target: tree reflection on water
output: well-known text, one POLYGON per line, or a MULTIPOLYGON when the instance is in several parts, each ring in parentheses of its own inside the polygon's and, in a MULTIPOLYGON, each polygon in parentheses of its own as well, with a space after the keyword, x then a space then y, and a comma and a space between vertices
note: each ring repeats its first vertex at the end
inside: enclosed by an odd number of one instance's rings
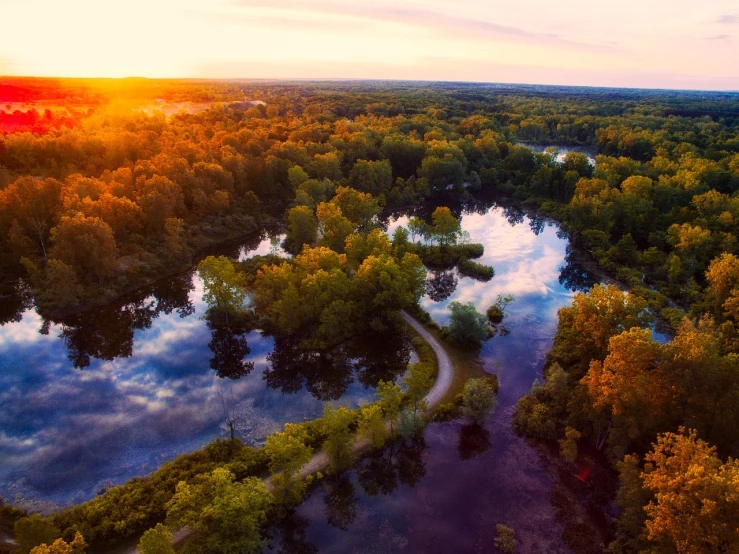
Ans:
POLYGON ((458 445, 457 447, 460 460, 465 461, 481 455, 491 448, 492 444, 490 434, 488 430, 478 424, 469 424, 461 427, 459 437, 458 445))
POLYGON ((264 372, 264 379, 270 388, 277 389, 286 394, 298 392, 304 387, 316 398, 323 401, 337 401, 346 391, 355 378, 366 387, 375 387, 380 380, 393 381, 406 370, 410 357, 410 342, 402 333, 370 333, 354 339, 331 350, 324 351, 306 350, 298 348, 299 338, 276 334, 274 348, 267 358, 271 365, 264 372))
POLYGON ((110 361, 120 357, 126 358, 132 356, 135 330, 150 329, 153 322, 161 313, 168 314, 176 311, 183 319, 193 314, 195 309, 189 298, 189 293, 193 289, 192 274, 188 273, 157 282, 143 292, 120 303, 91 310, 59 321, 52 319, 45 320, 41 327, 48 329, 49 321, 61 324, 62 329, 60 335, 68 351, 68 357, 76 369, 82 369, 90 365, 92 358, 110 361))

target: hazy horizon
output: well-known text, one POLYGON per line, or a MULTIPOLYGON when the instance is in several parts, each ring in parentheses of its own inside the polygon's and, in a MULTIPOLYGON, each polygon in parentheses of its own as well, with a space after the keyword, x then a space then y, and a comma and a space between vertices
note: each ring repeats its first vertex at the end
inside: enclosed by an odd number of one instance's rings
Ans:
POLYGON ((213 0, 135 0, 102 4, 91 0, 71 0, 63 4, 47 0, 0 0, 0 9, 6 21, 16 22, 0 35, 0 74, 9 76, 72 77, 88 78, 111 77, 295 80, 406 80, 719 91, 739 91, 739 58, 734 55, 739 41, 739 6, 728 0, 709 0, 700 4, 685 0, 621 1, 619 9, 578 0, 562 5, 531 0, 521 0, 514 5, 477 0, 392 2, 383 0, 368 5, 354 0, 213 0))
POLYGON ((617 90, 681 92, 739 94, 739 89, 681 88, 626 86, 567 84, 560 84, 541 82, 521 82, 427 79, 376 78, 322 77, 311 78, 307 77, 178 77, 166 77, 131 75, 116 77, 63 76, 55 75, 6 75, 0 74, 0 79, 49 79, 90 81, 101 80, 119 81, 130 80, 165 81, 220 82, 244 82, 267 83, 273 82, 300 83, 322 82, 331 83, 353 82, 358 83, 387 83, 438 84, 483 85, 513 87, 538 87, 604 89, 617 90))

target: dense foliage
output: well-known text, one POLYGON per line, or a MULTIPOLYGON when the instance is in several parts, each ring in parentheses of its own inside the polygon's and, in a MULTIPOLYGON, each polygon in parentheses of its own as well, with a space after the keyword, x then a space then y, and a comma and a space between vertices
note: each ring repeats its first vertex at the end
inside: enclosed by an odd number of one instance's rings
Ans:
MULTIPOLYGON (((622 508, 616 539, 610 548, 614 552, 699 552, 732 551, 737 545, 734 499, 739 497, 739 474, 731 457, 724 464, 719 455, 736 457, 739 438, 739 363, 733 340, 733 327, 727 339, 724 326, 709 314, 694 322, 685 318, 671 342, 659 343, 647 326, 652 319, 644 299, 611 286, 598 286, 576 296, 571 307, 560 309, 560 321, 553 348, 548 355, 545 384, 536 386, 518 403, 513 427, 529 436, 544 440, 559 440, 561 454, 573 463, 577 457, 577 442, 584 441, 605 452, 620 470, 621 488, 617 499, 622 508)), ((712 284, 706 295, 713 299, 717 292, 712 284)))
MULTIPOLYGON (((572 242, 590 251, 601 268, 619 278, 632 292, 626 295, 614 287, 597 287, 560 312, 560 323, 546 367, 546 381, 519 402, 514 424, 522 433, 558 443, 565 458, 576 459, 579 442, 603 450, 619 469, 621 517, 613 552, 726 552, 736 550, 737 451, 739 423, 739 103, 738 95, 456 84, 428 85, 371 83, 202 83, 127 81, 116 83, 16 80, 1 85, 19 104, 0 116, 0 260, 6 277, 25 276, 43 313, 74 311, 189 264, 205 245, 256 230, 269 216, 287 222, 287 249, 298 255, 290 262, 262 263, 240 278, 227 267, 204 267, 252 289, 256 312, 265 324, 307 348, 327 348, 359 333, 391 328, 401 307, 412 308, 423 290, 423 263, 488 279, 493 270, 470 260, 479 256, 460 233, 456 208, 432 212, 422 205, 428 199, 451 206, 476 194, 508 194, 561 221, 572 242), (389 241, 378 228, 382 215, 411 206, 417 215, 389 241), (524 143, 579 145, 592 149, 594 165, 585 153, 535 152, 524 143), (648 327, 655 314, 672 327, 676 338, 666 345, 655 341, 648 327), (167 117, 163 108, 184 101, 204 103, 196 108, 189 104, 167 117), (41 102, 58 106, 41 117, 41 102), (267 103, 233 102, 245 95, 267 103)), ((90 544, 111 543, 159 523, 179 481, 187 482, 191 494, 228 509, 230 499, 249 497, 244 480, 279 462, 260 451, 217 445, 51 518, 68 542, 78 529, 90 544), (206 474, 224 484, 224 501, 209 492, 206 474)), ((365 412, 357 423, 333 414, 336 436, 310 432, 306 444, 331 448, 340 468, 348 430, 382 443, 376 414, 365 412)), ((386 384, 380 410, 410 436, 418 429, 417 410, 386 384)), ((459 339, 479 345, 488 318, 460 306, 459 339)), ((425 285, 442 298, 445 286, 442 278, 425 285)), ((23 300, 6 319, 16 318, 29 304, 23 300)), ((196 513, 186 523, 201 525, 196 513)))
MULTIPOLYGON (((725 251, 734 252, 736 211, 731 195, 739 186, 739 143, 736 132, 738 107, 735 96, 475 85, 277 84, 150 82, 41 81, 16 79, 3 85, 19 99, 21 112, 46 102, 88 108, 79 124, 35 133, 9 127, 0 139, 0 254, 5 268, 16 271, 23 256, 37 295, 50 310, 70 310, 184 265, 204 244, 253 230, 264 213, 282 218, 286 210, 298 208, 289 219, 298 243, 310 239, 317 224, 304 208, 317 210, 319 221, 332 229, 322 239, 338 252, 360 214, 319 209, 342 185, 374 195, 380 208, 416 204, 430 197, 493 190, 544 203, 544 210, 562 219, 577 241, 591 249, 601 264, 639 288, 658 310, 673 310, 666 298, 690 303, 705 282, 703 274, 710 260, 725 251), (581 153, 569 153, 562 162, 519 145, 526 141, 586 145, 599 151, 595 168, 581 153), (265 104, 232 101, 244 96, 265 100, 265 104), (644 289, 643 280, 657 290, 644 289)), ((463 270, 474 274, 476 267, 463 262, 463 270)))

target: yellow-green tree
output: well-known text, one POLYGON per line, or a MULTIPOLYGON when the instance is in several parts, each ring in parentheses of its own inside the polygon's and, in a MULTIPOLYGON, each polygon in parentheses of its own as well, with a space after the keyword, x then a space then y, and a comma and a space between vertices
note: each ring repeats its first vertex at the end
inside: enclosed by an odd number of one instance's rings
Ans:
POLYGON ((358 435, 368 440, 374 448, 379 448, 383 446, 387 438, 386 424, 381 406, 377 404, 371 404, 363 407, 360 411, 358 425, 358 435))
POLYGON ((203 281, 204 291, 203 298, 211 310, 215 310, 219 314, 223 314, 228 325, 229 315, 241 310, 246 296, 244 275, 237 272, 231 260, 223 256, 208 256, 198 264, 198 274, 203 281))
POLYGON ((42 544, 31 549, 29 554, 85 554, 87 546, 83 536, 80 532, 76 532, 72 541, 68 543, 62 539, 57 539, 50 545, 42 544))
POLYGON ((340 406, 336 409, 332 408, 331 403, 326 404, 321 422, 322 430, 326 437, 322 447, 330 459, 330 471, 337 472, 348 467, 351 463, 351 438, 350 425, 353 423, 354 417, 351 412, 346 407, 340 406))
POLYGON ((307 432, 303 427, 287 423, 284 431, 272 434, 267 438, 264 449, 270 461, 270 470, 272 474, 270 481, 274 488, 277 499, 285 504, 291 505, 299 502, 307 485, 306 481, 296 476, 298 472, 311 458, 313 449, 305 444, 308 438, 307 432))
POLYGON ((176 554, 172 542, 172 533, 165 525, 158 523, 155 527, 146 531, 142 536, 138 544, 138 550, 139 554, 176 554))
POLYGON ((194 483, 190 484, 181 481, 177 486, 175 494, 166 506, 168 525, 174 528, 187 526, 196 531, 195 547, 205 552, 217 552, 225 554, 240 554, 260 551, 264 542, 260 532, 260 527, 266 520, 268 508, 272 502, 272 496, 261 479, 252 476, 239 483, 230 471, 224 468, 220 468, 207 475, 200 476, 194 483))
POLYGON ((453 215, 448 207, 437 207, 432 214, 432 225, 427 232, 431 234, 438 241, 441 246, 448 246, 456 243, 461 229, 461 222, 453 215))
POLYGON ((401 386, 390 381, 379 380, 376 395, 379 399, 379 404, 382 410, 384 419, 391 421, 391 430, 395 421, 399 415, 403 397, 401 386))

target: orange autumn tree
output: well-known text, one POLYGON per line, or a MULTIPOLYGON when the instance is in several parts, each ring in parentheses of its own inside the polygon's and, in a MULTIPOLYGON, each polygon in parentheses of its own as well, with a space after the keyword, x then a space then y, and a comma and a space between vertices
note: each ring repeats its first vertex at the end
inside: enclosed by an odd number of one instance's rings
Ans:
POLYGON ((645 471, 641 475, 644 487, 654 494, 654 499, 644 507, 647 515, 646 526, 649 541, 659 547, 656 552, 677 552, 681 554, 711 552, 735 552, 739 541, 739 460, 730 459, 723 464, 716 452, 716 448, 699 439, 695 431, 681 427, 678 433, 666 433, 659 436, 652 452, 647 454, 645 471))
POLYGON ((608 355, 604 361, 593 360, 587 375, 581 381, 586 386, 594 409, 603 424, 599 429, 596 445, 600 450, 608 441, 611 451, 623 453, 631 442, 643 436, 649 430, 655 428, 668 400, 663 392, 665 380, 659 366, 663 348, 652 339, 650 329, 633 328, 610 339, 608 355))

